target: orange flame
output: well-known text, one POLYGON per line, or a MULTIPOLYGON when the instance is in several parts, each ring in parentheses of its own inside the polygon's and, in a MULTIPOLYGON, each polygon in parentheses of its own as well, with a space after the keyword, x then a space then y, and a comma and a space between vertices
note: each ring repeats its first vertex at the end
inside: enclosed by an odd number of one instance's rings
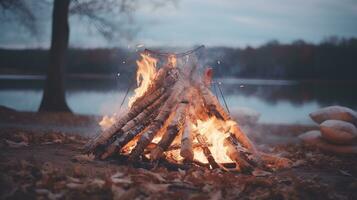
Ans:
POLYGON ((146 54, 141 54, 141 60, 137 61, 136 62, 138 67, 136 76, 137 82, 138 87, 134 90, 134 96, 130 97, 129 100, 128 106, 131 107, 134 102, 140 97, 144 95, 144 94, 150 86, 155 78, 156 72, 157 59, 153 58, 146 54))
MULTIPOLYGON (((194 125, 193 129, 195 129, 197 133, 202 135, 207 138, 207 143, 210 144, 209 148, 215 160, 219 163, 226 163, 233 162, 226 154, 226 148, 224 145, 224 139, 229 136, 228 131, 231 126, 235 124, 235 122, 230 120, 226 121, 219 120, 215 117, 212 117, 205 121, 198 120, 196 126, 194 125)), ((195 149, 194 154, 194 159, 202 163, 208 163, 208 162, 202 150, 198 149, 195 149)))
MULTIPOLYGON (((218 119, 214 116, 204 121, 200 120, 196 120, 196 125, 191 122, 192 133, 200 134, 206 138, 213 157, 217 163, 229 163, 233 162, 226 154, 227 147, 224 145, 224 141, 229 135, 229 131, 231 127, 236 125, 236 122, 229 120, 226 121, 218 119)), ((140 54, 141 59, 137 61, 137 70, 136 79, 138 87, 134 91, 134 95, 129 98, 128 106, 131 107, 136 100, 144 95, 151 86, 157 74, 157 69, 156 69, 158 60, 146 54, 140 54)), ((193 150, 194 156, 194 160, 204 163, 209 163, 201 148, 196 148, 193 150)), ((114 123, 116 118, 112 117, 104 116, 100 123, 99 123, 103 130, 109 127, 114 123)), ((183 160, 183 159, 180 155, 180 150, 174 150, 166 153, 166 156, 169 156, 178 161, 183 160)), ((161 140, 163 133, 166 129, 170 120, 167 120, 160 133, 156 135, 152 141, 152 143, 157 143, 161 140)), ((168 55, 167 65, 170 67, 176 67, 177 63, 176 55, 168 55)), ((135 145, 137 138, 125 145, 126 152, 130 152, 135 145)), ((179 143, 181 137, 177 137, 179 143)), ((193 142, 198 142, 196 138, 193 142)), ((173 117, 172 113, 169 117, 173 117)))

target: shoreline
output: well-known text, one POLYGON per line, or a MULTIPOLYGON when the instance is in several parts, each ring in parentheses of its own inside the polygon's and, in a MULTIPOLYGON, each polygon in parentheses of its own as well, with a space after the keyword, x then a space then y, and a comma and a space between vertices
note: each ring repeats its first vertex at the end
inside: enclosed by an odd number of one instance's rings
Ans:
POLYGON ((68 113, 42 113, 20 112, 0 107, 0 198, 35 199, 41 198, 50 199, 55 197, 69 199, 87 198, 92 199, 123 199, 146 198, 167 199, 178 198, 189 199, 193 198, 206 199, 214 195, 220 194, 219 199, 227 199, 246 198, 285 199, 294 195, 298 199, 334 199, 342 197, 346 199, 355 199, 357 195, 357 159, 352 156, 339 156, 322 153, 318 150, 307 147, 296 140, 298 135, 307 130, 312 130, 315 126, 259 124, 255 126, 246 126, 242 127, 257 145, 258 148, 270 153, 288 158, 293 162, 292 167, 261 176, 225 172, 194 166, 186 170, 169 169, 162 164, 150 169, 113 158, 108 160, 94 160, 90 156, 82 156, 82 148, 98 127, 99 116, 76 115, 68 113), (5 127, 6 123, 12 126, 5 127))

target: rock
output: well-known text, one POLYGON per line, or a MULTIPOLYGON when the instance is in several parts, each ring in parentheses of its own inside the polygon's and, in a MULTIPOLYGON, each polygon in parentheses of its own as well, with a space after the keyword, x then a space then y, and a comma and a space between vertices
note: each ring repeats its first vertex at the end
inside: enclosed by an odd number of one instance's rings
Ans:
POLYGON ((336 144, 351 144, 356 142, 357 138, 357 128, 352 124, 348 122, 337 120, 328 120, 323 122, 320 126, 321 134, 323 138, 329 142, 336 144))
POLYGON ((240 124, 252 124, 257 123, 257 122, 259 119, 261 114, 258 112, 252 109, 245 107, 235 107, 230 110, 230 113, 233 119, 237 120, 240 124))
POLYGON ((324 140, 321 136, 321 132, 317 130, 312 130, 314 131, 309 131, 299 136, 300 139, 308 145, 316 147, 322 150, 322 151, 339 154, 357 154, 357 145, 339 145, 331 144, 324 140))
POLYGON ((340 120, 353 123, 353 124, 357 125, 357 112, 349 108, 340 106, 328 106, 330 107, 326 107, 314 112, 309 114, 312 119, 313 120, 318 123, 322 123, 323 121, 335 119, 333 120, 340 120))

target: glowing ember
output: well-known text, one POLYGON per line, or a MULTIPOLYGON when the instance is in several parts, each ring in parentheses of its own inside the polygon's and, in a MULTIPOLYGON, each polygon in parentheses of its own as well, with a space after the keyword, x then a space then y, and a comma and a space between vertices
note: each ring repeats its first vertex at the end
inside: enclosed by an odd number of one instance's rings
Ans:
POLYGON ((138 67, 137 70, 137 74, 136 76, 138 88, 137 87, 134 91, 134 96, 130 97, 129 100, 128 106, 131 107, 132 105, 136 100, 138 98, 144 95, 144 94, 152 83, 155 77, 156 73, 156 69, 157 61, 156 59, 145 54, 141 54, 142 59, 136 62, 138 67))

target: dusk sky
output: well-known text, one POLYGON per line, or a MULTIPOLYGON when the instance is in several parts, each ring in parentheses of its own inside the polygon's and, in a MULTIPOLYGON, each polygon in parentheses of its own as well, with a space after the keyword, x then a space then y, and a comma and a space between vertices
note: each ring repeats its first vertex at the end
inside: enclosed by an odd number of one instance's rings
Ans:
MULTIPOLYGON (((178 0, 176 4, 169 3, 164 7, 154 9, 149 5, 141 4, 134 16, 136 24, 140 29, 136 37, 129 43, 121 41, 107 41, 98 33, 87 28, 88 24, 82 22, 73 16, 70 21, 71 31, 70 45, 77 47, 106 47, 142 44, 149 46, 178 46, 182 47, 203 44, 210 46, 223 46, 244 47, 248 45, 256 46, 263 44, 269 40, 276 39, 284 43, 291 42, 297 39, 303 39, 309 42, 317 43, 329 36, 352 37, 357 37, 357 0, 299 0, 225 0, 178 0)), ((36 37, 30 36, 25 29, 17 24, 2 21, 0 32, 0 47, 15 47, 19 48, 28 47, 48 47, 50 37, 49 10, 48 14, 44 14, 39 22, 41 26, 41 34, 36 37)))

